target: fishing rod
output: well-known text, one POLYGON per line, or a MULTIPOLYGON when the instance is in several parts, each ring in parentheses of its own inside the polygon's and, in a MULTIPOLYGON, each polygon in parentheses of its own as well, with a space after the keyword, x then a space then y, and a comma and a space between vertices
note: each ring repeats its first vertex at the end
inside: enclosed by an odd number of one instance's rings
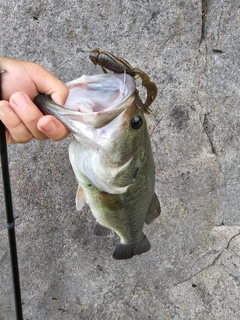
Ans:
MULTIPOLYGON (((7 224, 9 243, 11 263, 13 283, 16 316, 16 320, 23 320, 22 307, 21 294, 19 273, 18 264, 17 252, 15 230, 15 221, 13 213, 12 199, 11 192, 9 171, 7 149, 5 130, 5 126, 0 119, 0 148, 1 158, 2 176, 4 193, 7 224)), ((6 72, 0 69, 0 100, 2 100, 1 81, 2 73, 6 72)))

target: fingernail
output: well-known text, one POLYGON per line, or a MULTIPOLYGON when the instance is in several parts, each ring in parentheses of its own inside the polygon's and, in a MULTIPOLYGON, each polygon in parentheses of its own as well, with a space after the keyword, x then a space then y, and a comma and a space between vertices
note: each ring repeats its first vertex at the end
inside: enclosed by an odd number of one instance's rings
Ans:
POLYGON ((6 102, 0 102, 0 111, 5 114, 7 114, 11 112, 12 110, 8 105, 6 102))
POLYGON ((44 125, 43 129, 47 132, 50 133, 56 130, 56 126, 54 122, 52 121, 50 122, 45 125, 44 125))
POLYGON ((12 103, 19 108, 24 108, 28 106, 29 104, 29 98, 23 93, 16 93, 12 95, 11 100, 12 103))

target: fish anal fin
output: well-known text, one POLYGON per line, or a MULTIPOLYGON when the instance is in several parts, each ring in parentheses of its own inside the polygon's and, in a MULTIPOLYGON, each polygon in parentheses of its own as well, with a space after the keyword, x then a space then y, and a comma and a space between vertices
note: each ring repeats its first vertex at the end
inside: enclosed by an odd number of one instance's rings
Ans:
POLYGON ((138 255, 143 253, 149 251, 151 247, 150 243, 145 235, 142 241, 138 243, 128 244, 124 244, 120 243, 117 245, 113 254, 113 258, 119 260, 123 259, 127 259, 131 258, 135 255, 138 255))
POLYGON ((96 222, 93 230, 94 234, 98 236, 112 236, 114 235, 113 231, 103 226, 98 222, 96 222))
POLYGON ((161 211, 160 203, 157 197, 156 193, 154 193, 149 207, 148 212, 145 219, 145 223, 148 224, 152 223, 156 218, 160 215, 161 211))

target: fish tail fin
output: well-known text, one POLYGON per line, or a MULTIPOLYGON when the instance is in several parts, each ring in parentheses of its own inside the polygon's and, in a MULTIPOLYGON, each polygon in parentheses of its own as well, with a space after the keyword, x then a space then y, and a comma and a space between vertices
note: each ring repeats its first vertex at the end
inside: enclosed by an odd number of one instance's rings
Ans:
POLYGON ((113 258, 119 260, 124 259, 128 259, 134 256, 134 255, 138 255, 143 253, 149 251, 151 247, 150 243, 145 235, 144 234, 144 238, 138 243, 128 244, 124 244, 120 243, 117 245, 113 254, 113 258))

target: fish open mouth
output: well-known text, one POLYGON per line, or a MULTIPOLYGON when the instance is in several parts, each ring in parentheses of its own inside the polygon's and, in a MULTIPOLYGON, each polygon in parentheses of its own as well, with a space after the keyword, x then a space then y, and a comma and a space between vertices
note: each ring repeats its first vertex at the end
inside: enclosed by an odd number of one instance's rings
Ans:
POLYGON ((37 106, 41 109, 44 114, 50 114, 54 116, 58 119, 71 131, 77 135, 79 135, 80 130, 82 133, 94 129, 98 129, 102 128, 117 118, 119 119, 119 123, 123 124, 123 119, 124 111, 131 105, 135 98, 134 94, 136 89, 135 80, 127 74, 100 74, 88 76, 86 75, 65 84, 69 87, 69 94, 64 106, 63 107, 53 102, 49 96, 43 95, 37 96, 34 101, 37 106))
POLYGON ((71 81, 65 84, 69 87, 69 95, 65 104, 64 108, 82 113, 88 114, 106 112, 111 112, 112 110, 116 110, 122 107, 125 102, 135 91, 135 82, 133 78, 127 74, 98 74, 100 75, 85 76, 85 75, 75 80, 71 81))

